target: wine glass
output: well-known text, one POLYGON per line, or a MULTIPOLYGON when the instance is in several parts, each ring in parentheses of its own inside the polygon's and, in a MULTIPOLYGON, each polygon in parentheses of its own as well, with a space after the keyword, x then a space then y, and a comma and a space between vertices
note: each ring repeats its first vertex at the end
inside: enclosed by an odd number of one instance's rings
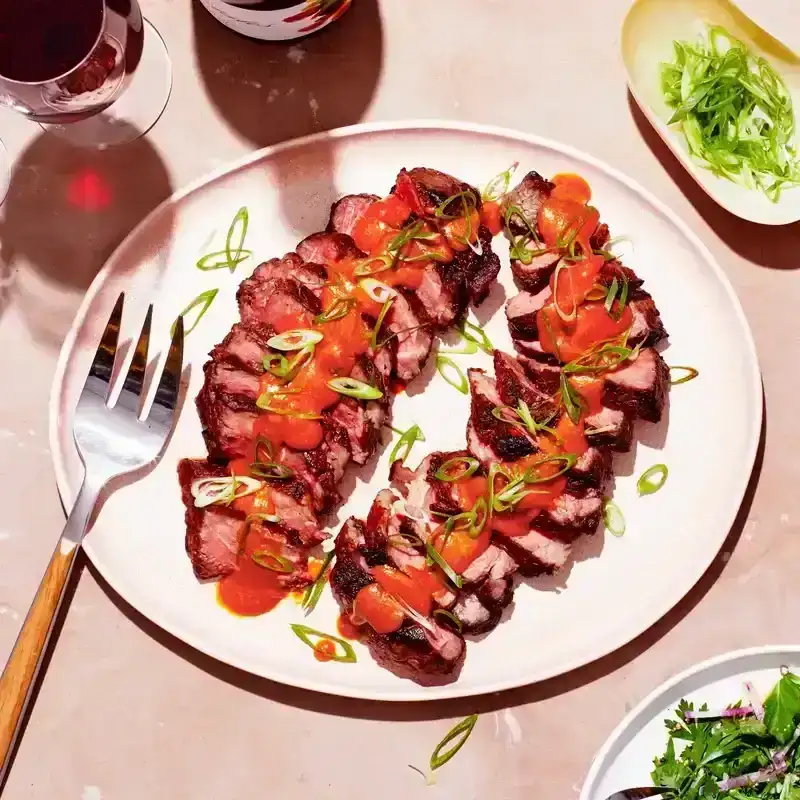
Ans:
POLYGON ((125 143, 143 134, 153 126, 163 111, 171 91, 172 71, 165 44, 155 29, 143 19, 137 0, 0 0, 0 104, 11 108, 74 144, 101 148, 125 143))

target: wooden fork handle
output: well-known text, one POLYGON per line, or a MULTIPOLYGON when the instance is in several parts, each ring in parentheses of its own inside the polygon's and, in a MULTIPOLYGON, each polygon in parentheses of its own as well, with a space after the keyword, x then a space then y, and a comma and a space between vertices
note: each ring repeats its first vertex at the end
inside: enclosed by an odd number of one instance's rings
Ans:
POLYGON ((15 644, 10 657, 0 679, 0 786, 10 759, 21 723, 35 684, 37 675, 50 638, 54 622, 62 601, 78 548, 74 543, 61 539, 54 552, 15 644))

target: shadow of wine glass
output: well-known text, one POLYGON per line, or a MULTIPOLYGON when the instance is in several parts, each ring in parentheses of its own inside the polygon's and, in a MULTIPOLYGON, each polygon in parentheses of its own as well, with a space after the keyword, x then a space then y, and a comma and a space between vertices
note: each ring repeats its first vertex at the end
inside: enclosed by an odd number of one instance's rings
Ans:
MULTIPOLYGON (((238 135, 261 148, 291 139, 352 124, 361 120, 372 99, 382 66, 383 38, 377 0, 358 0, 340 20, 308 37, 294 42, 265 42, 246 38, 221 25, 198 3, 192 4, 196 65, 208 97, 220 115, 238 135)), ((281 158, 269 181, 281 195, 281 212, 292 228, 301 229, 304 205, 296 202, 290 186, 297 179, 292 158, 281 158)), ((316 170, 324 174, 330 196, 335 196, 333 148, 316 148, 316 170)))
POLYGON ((124 146, 100 150, 77 148, 52 133, 44 132, 20 154, 14 165, 0 227, 0 314, 4 304, 13 304, 20 311, 36 341, 55 348, 60 347, 84 295, 95 276, 120 242, 147 214, 172 193, 168 171, 157 152, 147 140, 141 137, 124 146))
POLYGON ((720 206, 703 191, 664 142, 644 115, 632 95, 628 91, 628 104, 633 119, 643 139, 683 194, 687 197, 700 215, 726 245, 739 255, 755 264, 773 269, 795 269, 800 267, 798 252, 800 245, 800 222, 782 226, 764 225, 741 219, 720 206))

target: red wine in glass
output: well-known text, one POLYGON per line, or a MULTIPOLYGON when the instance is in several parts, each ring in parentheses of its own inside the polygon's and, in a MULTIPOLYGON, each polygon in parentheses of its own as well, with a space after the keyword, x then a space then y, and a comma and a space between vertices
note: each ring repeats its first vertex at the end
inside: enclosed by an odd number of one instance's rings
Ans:
MULTIPOLYGON (((145 47, 145 25, 137 0, 0 0, 0 103, 8 106, 39 123, 60 126, 65 123, 79 123, 103 112, 122 99, 144 59, 145 47)), ((166 59, 167 89, 159 85, 149 88, 157 103, 163 97, 163 101, 156 111, 145 109, 152 118, 147 128, 160 116, 171 85, 171 70, 166 59)), ((148 34, 163 51, 162 60, 167 58, 163 43, 152 28, 148 34)), ((91 143, 101 145, 106 143, 101 139, 91 143)), ((102 127, 95 124, 92 128, 99 132, 102 127)), ((161 74, 159 84, 165 83, 161 74)))

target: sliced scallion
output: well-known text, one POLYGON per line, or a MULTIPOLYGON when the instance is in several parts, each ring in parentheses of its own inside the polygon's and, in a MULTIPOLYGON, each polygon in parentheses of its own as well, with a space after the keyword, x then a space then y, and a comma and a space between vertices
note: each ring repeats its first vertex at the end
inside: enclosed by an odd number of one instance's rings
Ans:
POLYGON ((193 481, 190 491, 194 499, 194 506, 198 508, 204 508, 211 505, 218 504, 230 505, 234 500, 254 493, 260 489, 263 484, 259 480, 246 476, 232 476, 225 476, 200 478, 193 481))
POLYGON ((257 461, 249 465, 250 473, 266 480, 285 480, 294 476, 294 471, 284 465, 272 461, 264 462, 257 461))
POLYGON ((252 251, 248 250, 240 250, 238 256, 233 262, 229 261, 228 254, 224 251, 218 251, 206 254, 198 260, 196 265, 199 270, 204 271, 212 271, 220 269, 230 269, 232 264, 234 268, 252 256, 252 251))
POLYGON ((345 640, 335 636, 327 634, 298 623, 294 623, 289 626, 297 637, 305 644, 314 651, 321 640, 329 640, 333 642, 337 645, 337 650, 334 654, 330 656, 331 660, 337 661, 343 663, 356 663, 357 659, 356 654, 351 644, 345 640))
POLYGON ((394 264, 394 259, 388 255, 381 255, 379 256, 371 256, 364 259, 357 264, 353 270, 354 277, 361 277, 375 275, 391 269, 394 264))
POLYGON ((345 298, 336 298, 327 309, 315 317, 314 324, 323 324, 335 321, 346 317, 356 305, 356 300, 350 296, 345 298))
POLYGON ((383 392, 379 389, 357 379, 350 377, 339 377, 328 380, 327 384, 329 387, 340 394, 357 399, 368 400, 374 400, 383 397, 383 392))
POLYGON ((621 537, 625 532, 625 520, 621 510, 612 500, 608 499, 605 503, 603 509, 603 513, 604 523, 607 530, 617 537, 621 537))
MULTIPOLYGON (((219 290, 215 288, 203 292, 193 299, 178 316, 184 318, 184 336, 188 336, 196 327, 209 308, 217 295, 219 290), (187 328, 185 321, 186 316, 195 310, 197 308, 197 312, 193 322, 187 328)), ((175 335, 177 320, 171 326, 171 336, 175 335)))
POLYGON ((668 476, 668 467, 664 464, 657 464, 647 469, 640 477, 637 482, 637 489, 639 496, 643 496, 652 494, 660 490, 666 481, 668 476))
POLYGON ((538 460, 527 469, 523 475, 523 481, 527 484, 533 484, 551 481, 561 476, 574 467, 578 459, 577 455, 569 453, 563 454, 556 454, 544 457, 538 460), (543 465, 548 463, 554 463, 563 465, 558 471, 550 475, 541 476, 537 470, 543 465))
POLYGON ((286 574, 294 573, 294 566, 290 560, 284 557, 265 550, 258 550, 251 554, 252 561, 262 567, 269 570, 286 574))
POLYGON ((390 464, 399 459, 402 464, 408 456, 414 444, 418 441, 425 442, 425 437, 421 429, 417 424, 413 424, 406 432, 398 431, 394 431, 400 434, 400 438, 393 448, 390 454, 389 459, 390 464))
POLYGON ((457 588, 461 588, 463 584, 462 578, 458 575, 430 542, 426 540, 425 545, 428 557, 434 563, 444 572, 447 577, 457 588))
POLYGON ((554 273, 552 290, 553 298, 553 304, 559 317, 566 322, 570 322, 575 320, 577 315, 577 303, 575 297, 572 295, 572 307, 570 311, 566 311, 562 309, 558 301, 558 286, 563 274, 569 270, 569 266, 563 258, 559 260, 554 273))
POLYGON ((474 324, 465 319, 459 330, 464 338, 475 343, 482 351, 490 355, 494 354, 494 346, 482 327, 474 324))
POLYGON ((507 193, 509 188, 511 179, 514 173, 519 166, 519 162, 514 162, 509 168, 500 173, 490 180, 484 188, 481 194, 482 200, 486 202, 497 202, 507 193))
POLYGON ((675 386, 692 380, 699 376, 699 371, 693 367, 685 366, 669 366, 670 378, 670 385, 675 386), (674 377, 672 372, 677 372, 681 377, 674 377))
POLYGON ((566 373, 562 371, 560 377, 560 391, 563 404, 568 415, 571 421, 576 424, 580 421, 585 405, 585 401, 583 397, 571 383, 568 378, 566 373))
POLYGON ((452 482, 471 477, 476 471, 480 465, 477 459, 470 457, 462 456, 458 456, 444 462, 435 473, 435 478, 441 481, 448 482, 452 482))
POLYGON ((315 345, 324 339, 321 332, 309 329, 294 329, 272 337, 267 341, 267 345, 274 349, 284 351, 293 351, 303 349, 311 345, 315 345))
POLYGON ((301 604, 307 616, 315 609, 323 591, 327 580, 327 573, 335 556, 335 551, 331 550, 326 554, 321 566, 318 574, 314 581, 305 591, 301 604))
POLYGON ((374 301, 382 304, 397 294, 396 290, 387 284, 372 278, 366 278, 359 281, 359 285, 370 298, 374 301))
POLYGON ((391 308, 395 298, 394 296, 390 296, 384 302, 371 335, 370 344, 373 350, 377 350, 379 346, 379 339, 380 331, 386 316, 391 308))
POLYGON ((440 608, 434 610, 433 613, 434 618, 438 617, 448 621, 455 629, 460 634, 462 630, 462 624, 459 618, 451 612, 445 609, 440 608))
POLYGON ((437 370, 443 379, 461 393, 467 395, 469 390, 467 377, 461 369, 452 359, 445 355, 437 354, 437 370))
POLYGON ((236 266, 239 262, 242 249, 249 225, 249 213, 247 207, 241 207, 235 216, 227 232, 225 250, 230 266, 231 274, 235 271, 236 266))
POLYGON ((430 758, 430 770, 435 771, 451 760, 466 742, 473 730, 478 718, 478 714, 473 714, 464 719, 452 728, 435 748, 430 758))

